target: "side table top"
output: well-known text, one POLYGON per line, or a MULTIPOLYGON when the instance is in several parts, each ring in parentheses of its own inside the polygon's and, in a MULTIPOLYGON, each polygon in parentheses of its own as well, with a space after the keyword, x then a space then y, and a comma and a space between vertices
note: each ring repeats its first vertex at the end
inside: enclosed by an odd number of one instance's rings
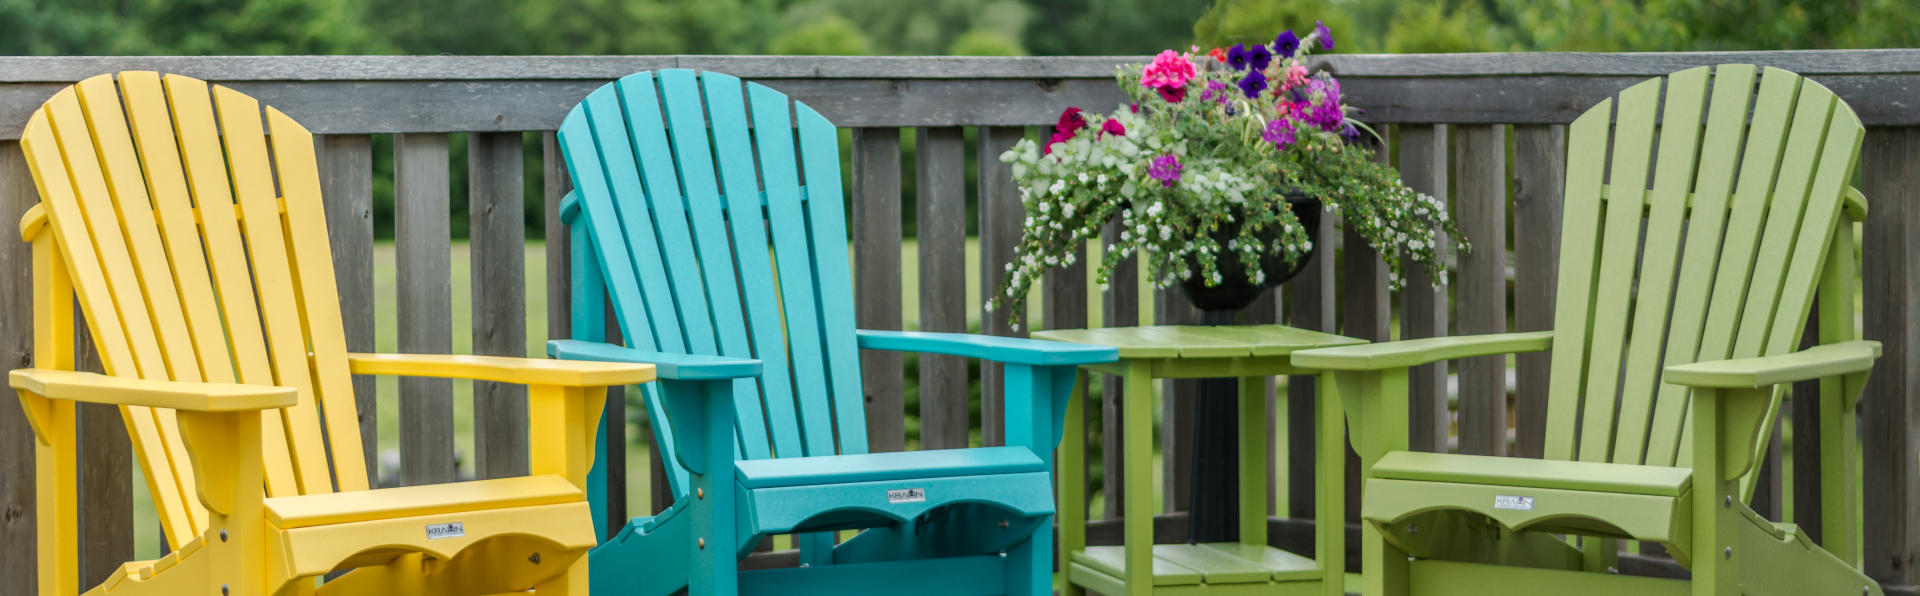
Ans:
POLYGON ((1154 326, 1048 330, 1032 332, 1031 337, 1037 339, 1087 344, 1109 345, 1118 348, 1120 358, 1224 358, 1285 355, 1298 350, 1368 343, 1363 340, 1275 324, 1249 326, 1154 326))

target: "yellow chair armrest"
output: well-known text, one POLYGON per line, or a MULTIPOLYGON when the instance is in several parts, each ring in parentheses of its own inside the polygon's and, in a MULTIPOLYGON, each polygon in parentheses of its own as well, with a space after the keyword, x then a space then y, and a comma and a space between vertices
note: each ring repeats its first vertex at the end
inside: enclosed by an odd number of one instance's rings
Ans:
POLYGON ((257 385, 164 381, 124 378, 93 373, 45 369, 17 369, 10 372, 10 384, 12 388, 50 399, 101 404, 156 407, 198 412, 235 412, 280 408, 295 405, 297 398, 295 388, 257 385))
POLYGON ((652 381, 655 377, 654 366, 646 364, 613 363, 463 355, 421 354, 374 354, 350 353, 348 357, 351 373, 363 375, 383 375, 466 379, 534 385, 552 385, 574 387, 590 387, 628 385, 652 381))

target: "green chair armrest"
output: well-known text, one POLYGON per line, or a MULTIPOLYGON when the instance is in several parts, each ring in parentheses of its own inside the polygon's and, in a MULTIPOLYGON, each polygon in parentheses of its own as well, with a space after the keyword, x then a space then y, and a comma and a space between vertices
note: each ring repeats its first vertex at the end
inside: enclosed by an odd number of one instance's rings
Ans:
POLYGON ((864 349, 919 352, 960 356, 1004 363, 1043 366, 1094 364, 1112 362, 1118 360, 1118 351, 1115 347, 973 334, 867 330, 857 330, 859 347, 864 349))
POLYGON ((655 369, 652 365, 485 356, 430 354, 377 354, 349 353, 348 358, 351 373, 362 375, 382 375, 466 379, 532 385, 550 385, 578 387, 617 386, 648 382, 655 378, 655 369))
POLYGON ((682 354, 646 351, 606 343, 578 340, 552 340, 547 343, 548 355, 555 359, 652 364, 661 379, 676 380, 722 380, 758 376, 764 368, 759 360, 709 355, 682 354))
POLYGON ((1855 340, 1817 346, 1789 354, 1691 363, 1671 366, 1665 369, 1665 382, 1697 388, 1760 388, 1774 385, 1868 371, 1881 353, 1881 343, 1868 340, 1855 340))
POLYGON ((219 383, 179 382, 125 378, 86 372, 43 369, 17 369, 10 372, 10 384, 12 388, 49 399, 123 406, 142 406, 204 412, 238 412, 280 408, 294 405, 297 401, 296 390, 290 387, 219 383))
POLYGON ((1415 366, 1435 362, 1470 357, 1541 351, 1551 348, 1553 331, 1528 332, 1423 338, 1419 339, 1314 349, 1294 352, 1290 359, 1294 367, 1319 370, 1375 371, 1415 366))

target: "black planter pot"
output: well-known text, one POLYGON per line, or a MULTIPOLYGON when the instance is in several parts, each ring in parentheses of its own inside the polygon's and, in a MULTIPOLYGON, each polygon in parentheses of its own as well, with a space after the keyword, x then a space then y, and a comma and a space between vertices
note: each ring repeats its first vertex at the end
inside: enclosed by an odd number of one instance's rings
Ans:
MULTIPOLYGON (((1265 283, 1256 284, 1247 277, 1237 255, 1222 255, 1217 264, 1222 277, 1222 283, 1209 287, 1198 273, 1199 267, 1198 261, 1189 256, 1188 265, 1195 273, 1180 284, 1184 292, 1195 307, 1203 311, 1238 311, 1258 299, 1268 289, 1282 284, 1298 274, 1314 255, 1318 247, 1317 243, 1290 266, 1282 255, 1270 254, 1262 256, 1261 267, 1265 274, 1265 283)), ((1288 193, 1285 199, 1304 229, 1317 230, 1323 206, 1319 199, 1301 194, 1288 193)), ((1216 242, 1224 247, 1228 241, 1238 237, 1240 225, 1236 224, 1216 230, 1213 236, 1216 242)), ((1270 244, 1278 235, 1278 230, 1268 229, 1260 235, 1262 242, 1270 244)))

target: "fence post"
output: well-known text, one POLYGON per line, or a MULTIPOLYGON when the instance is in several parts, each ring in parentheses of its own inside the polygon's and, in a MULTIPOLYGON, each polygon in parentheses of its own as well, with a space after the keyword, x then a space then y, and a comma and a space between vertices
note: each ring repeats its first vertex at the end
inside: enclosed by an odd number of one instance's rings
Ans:
MULTIPOLYGON (((20 407, 0 407, 0 594, 31 594, 36 592, 37 553, 35 467, 35 437, 20 407)), ((0 365, 10 369, 32 366, 33 327, 31 291, 31 247, 26 242, 4 241, 0 243, 0 275, 15 282, 0 285, 0 365)), ((38 201, 19 143, 15 141, 0 141, 0 213, 23 213, 38 201)))
MULTIPOLYGON (((900 129, 894 128, 859 128, 853 134, 851 199, 855 270, 856 325, 861 329, 899 330, 903 323, 901 264, 902 237, 900 129)), ((905 443, 903 354, 891 351, 861 351, 862 384, 864 388, 869 449, 874 452, 903 451, 905 443)))
POLYGON ((1920 375, 1920 297, 1915 288, 1920 269, 1920 196, 1913 189, 1920 184, 1920 127, 1869 128, 1863 151, 1864 192, 1873 210, 1866 221, 1863 245, 1863 284, 1865 337, 1883 343, 1883 353, 1871 374, 1860 407, 1863 446, 1864 508, 1864 563, 1867 574, 1885 585, 1912 586, 1920 582, 1914 553, 1920 548, 1920 476, 1916 475, 1915 429, 1920 427, 1920 409, 1914 402, 1920 375))
MULTIPOLYGON (((1506 127, 1502 125, 1474 125, 1456 127, 1456 179, 1455 214, 1461 231, 1472 249, 1460 256, 1456 311, 1459 317, 1458 332, 1462 335, 1506 332, 1506 127)), ((1506 455, 1506 387, 1504 357, 1497 356, 1463 359, 1459 363, 1459 452, 1486 455, 1506 455)))
MULTIPOLYGON (((398 348, 403 353, 449 353, 451 349, 451 311, 448 135, 442 134, 404 134, 395 136, 395 228, 398 348)), ((400 435, 401 460, 400 483, 405 486, 450 482, 455 479, 451 387, 447 379, 400 378, 400 427, 408 430, 400 435)))

